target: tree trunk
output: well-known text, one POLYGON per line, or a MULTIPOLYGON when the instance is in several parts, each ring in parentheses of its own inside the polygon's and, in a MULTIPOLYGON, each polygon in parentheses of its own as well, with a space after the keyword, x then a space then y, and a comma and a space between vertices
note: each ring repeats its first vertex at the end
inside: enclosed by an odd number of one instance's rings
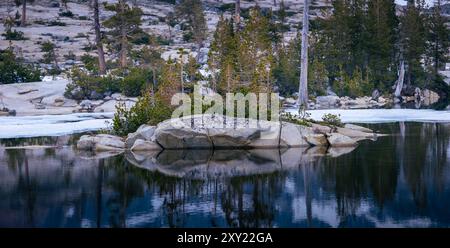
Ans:
POLYGON ((238 27, 240 23, 240 0, 236 0, 235 5, 235 23, 236 27, 238 27))
POLYGON ((124 24, 125 20, 123 20, 123 15, 125 11, 125 0, 119 0, 120 13, 121 17, 121 25, 120 29, 121 33, 121 42, 120 61, 120 66, 122 69, 126 67, 127 65, 127 30, 125 30, 124 24))
POLYGON ((405 71, 404 66, 404 61, 402 60, 400 65, 399 78, 398 77, 395 93, 395 97, 399 98, 400 96, 401 98, 401 92, 403 88, 404 80, 405 71))
POLYGON ((309 0, 304 0, 304 11, 303 16, 302 33, 301 56, 301 71, 300 75, 299 94, 298 102, 299 106, 306 109, 308 105, 308 88, 307 84, 308 76, 308 43, 309 21, 309 0))
POLYGON ((106 66, 104 53, 102 41, 100 28, 99 13, 99 7, 98 0, 94 0, 93 4, 94 14, 94 27, 96 39, 96 43, 98 56, 99 70, 100 75, 104 75, 106 72, 106 66))
POLYGON ((184 85, 183 70, 183 63, 181 60, 180 67, 180 72, 181 88, 181 93, 184 93, 184 85))
POLYGON ((27 0, 22 0, 22 9, 21 24, 22 27, 26 26, 26 6, 27 0))

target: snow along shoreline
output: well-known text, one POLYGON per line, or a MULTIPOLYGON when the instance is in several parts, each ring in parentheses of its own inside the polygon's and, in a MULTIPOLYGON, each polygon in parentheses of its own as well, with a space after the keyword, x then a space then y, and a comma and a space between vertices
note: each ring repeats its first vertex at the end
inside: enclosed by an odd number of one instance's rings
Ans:
POLYGON ((108 127, 108 121, 111 125, 114 113, 78 113, 76 114, 52 115, 29 116, 9 117, 0 117, 0 139, 48 136, 57 136, 100 130, 108 127))
MULTIPOLYGON (((111 124, 114 113, 109 112, 107 113, 84 113, 57 115, 23 116, 13 117, 0 117, 0 139, 11 138, 36 137, 45 136, 58 136, 99 130, 107 128, 111 124)), ((339 114, 344 123, 377 123, 400 122, 450 122, 450 110, 440 111, 424 109, 356 109, 352 110, 332 109, 327 109, 323 110, 309 110, 312 119, 320 121, 323 115, 328 113, 339 114)), ((286 111, 296 115, 297 109, 287 109, 286 111)))
MULTIPOLYGON (((321 121, 323 116, 329 113, 339 115, 343 123, 378 123, 401 122, 450 122, 450 110, 444 110, 440 111, 428 109, 350 109, 324 109, 322 110, 308 110, 307 112, 311 114, 310 118, 317 121, 321 121)), ((287 109, 284 111, 294 114, 298 114, 298 109, 287 109)))

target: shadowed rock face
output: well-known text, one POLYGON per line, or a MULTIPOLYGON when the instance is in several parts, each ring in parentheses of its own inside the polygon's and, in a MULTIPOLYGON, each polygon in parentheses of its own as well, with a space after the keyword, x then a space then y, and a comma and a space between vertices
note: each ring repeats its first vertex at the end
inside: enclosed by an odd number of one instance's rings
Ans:
POLYGON ((129 162, 138 167, 153 171, 157 171, 165 175, 183 178, 204 180, 210 178, 244 176, 272 173, 276 171, 294 169, 301 165, 307 164, 326 156, 337 157, 355 150, 355 147, 330 148, 317 146, 309 148, 271 149, 233 150, 211 150, 207 149, 197 150, 164 150, 160 152, 143 152, 139 153, 133 152, 126 153, 126 157, 129 162))

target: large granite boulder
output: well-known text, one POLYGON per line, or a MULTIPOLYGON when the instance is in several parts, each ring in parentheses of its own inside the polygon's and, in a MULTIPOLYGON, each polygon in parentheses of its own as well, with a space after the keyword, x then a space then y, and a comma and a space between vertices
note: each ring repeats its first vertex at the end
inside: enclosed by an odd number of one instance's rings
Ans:
POLYGON ((134 145, 135 141, 139 139, 148 141, 152 141, 152 138, 154 134, 154 132, 156 128, 155 126, 151 126, 144 124, 139 127, 136 132, 132 133, 129 133, 126 139, 126 146, 127 148, 131 148, 134 145))
POLYGON ((289 123, 284 123, 280 126, 280 122, 259 121, 242 118, 235 118, 218 115, 199 115, 195 116, 168 120, 158 125, 154 134, 154 140, 164 148, 169 149, 214 148, 266 148, 289 147, 306 147, 311 145, 304 139, 305 135, 314 134, 313 128, 289 123))
MULTIPOLYGON (((191 125, 193 120, 189 117, 184 118, 170 119, 158 124, 154 134, 154 138, 158 144, 159 144, 165 149, 195 149, 212 148, 213 146, 212 142, 207 133, 207 130, 200 125, 197 126, 196 124, 191 125)), ((197 117, 193 116, 192 118, 198 121, 197 117)))
POLYGON ((327 140, 331 147, 349 147, 356 146, 357 144, 357 142, 351 138, 347 136, 343 135, 339 133, 329 133, 331 134, 327 134, 327 140))
POLYGON ((162 149, 161 146, 156 143, 152 141, 148 140, 137 139, 131 148, 132 151, 157 151, 162 149))
POLYGON ((313 146, 328 146, 328 142, 325 135, 323 134, 309 134, 305 136, 305 139, 307 143, 313 146))

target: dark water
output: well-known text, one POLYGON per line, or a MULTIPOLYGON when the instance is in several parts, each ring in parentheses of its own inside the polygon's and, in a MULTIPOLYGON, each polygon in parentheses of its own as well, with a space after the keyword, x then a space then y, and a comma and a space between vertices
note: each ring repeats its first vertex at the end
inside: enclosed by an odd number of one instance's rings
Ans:
POLYGON ((75 138, 71 137, 7 140, 0 140, 1 146, 10 146, 39 144, 55 145, 55 148, 15 149, 0 149, 0 227, 7 227, 265 227, 450 227, 450 124, 393 123, 372 125, 370 127, 393 135, 380 138, 376 141, 364 141, 355 149, 325 150, 321 148, 260 151, 200 151, 166 152, 159 154, 124 154, 108 157, 112 154, 88 154, 76 152, 69 144, 73 144, 75 138))

